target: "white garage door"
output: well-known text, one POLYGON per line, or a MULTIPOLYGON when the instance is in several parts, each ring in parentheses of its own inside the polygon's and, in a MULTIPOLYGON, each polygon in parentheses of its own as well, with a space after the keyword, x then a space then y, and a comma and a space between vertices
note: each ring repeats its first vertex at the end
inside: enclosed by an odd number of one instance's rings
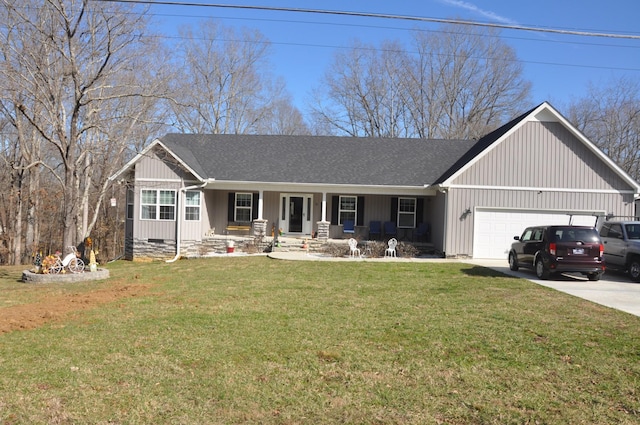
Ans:
POLYGON ((565 213, 556 211, 550 212, 511 210, 479 209, 475 210, 474 220, 473 258, 506 259, 514 236, 519 236, 526 227, 537 225, 557 225, 568 224, 571 216, 571 224, 595 226, 596 217, 592 215, 594 211, 586 212, 581 216, 579 212, 565 213))

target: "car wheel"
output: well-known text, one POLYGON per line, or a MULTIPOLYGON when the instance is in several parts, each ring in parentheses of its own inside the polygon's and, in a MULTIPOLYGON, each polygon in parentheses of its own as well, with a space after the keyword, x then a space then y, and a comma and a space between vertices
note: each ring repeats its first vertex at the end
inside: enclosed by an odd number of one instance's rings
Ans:
POLYGON ((509 253, 509 259, 508 257, 510 270, 514 271, 518 271, 519 268, 516 255, 515 253, 509 253))
POLYGON ((636 282, 640 282, 640 260, 636 258, 632 259, 628 267, 629 274, 631 279, 632 280, 636 282))
POLYGON ((549 278, 550 274, 550 273, 545 267, 543 262, 541 258, 536 261, 535 268, 536 274, 539 279, 545 280, 549 278))
POLYGON ((590 273, 586 275, 588 276, 589 281, 596 281, 600 280, 602 273, 590 273))

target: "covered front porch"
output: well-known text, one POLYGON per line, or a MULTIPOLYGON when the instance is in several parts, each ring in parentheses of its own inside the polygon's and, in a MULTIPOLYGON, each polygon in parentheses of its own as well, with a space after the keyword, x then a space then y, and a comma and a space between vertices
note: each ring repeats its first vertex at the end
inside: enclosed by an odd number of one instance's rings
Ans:
MULTIPOLYGON (((204 238, 200 242, 186 243, 181 249, 181 256, 185 258, 193 258, 226 255, 243 255, 262 254, 276 252, 294 252, 337 257, 349 255, 348 239, 324 239, 284 236, 268 236, 256 238, 250 235, 211 235, 204 238)), ((399 257, 439 256, 439 252, 432 243, 422 242, 400 241, 398 253, 399 257)), ((361 256, 372 258, 384 256, 383 252, 387 245, 387 240, 372 240, 361 238, 357 238, 361 256)))
POLYGON ((433 243, 440 238, 438 229, 442 227, 432 225, 442 221, 443 212, 442 201, 434 190, 409 188, 384 194, 380 188, 372 188, 367 192, 349 193, 343 188, 341 193, 335 190, 316 192, 308 190, 292 191, 290 187, 285 190, 253 190, 214 188, 208 186, 203 192, 203 209, 202 226, 197 233, 207 235, 270 237, 284 236, 293 238, 326 240, 333 239, 386 240, 392 237, 403 241, 421 243, 433 243))

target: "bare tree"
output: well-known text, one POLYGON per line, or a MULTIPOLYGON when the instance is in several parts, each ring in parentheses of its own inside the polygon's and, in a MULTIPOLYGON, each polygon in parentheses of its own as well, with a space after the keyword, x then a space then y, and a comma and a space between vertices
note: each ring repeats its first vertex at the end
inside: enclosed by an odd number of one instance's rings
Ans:
POLYGON ((293 105, 292 99, 288 96, 283 96, 280 98, 274 99, 269 106, 265 109, 264 119, 256 123, 256 133, 261 134, 290 135, 307 135, 311 133, 300 110, 293 105))
POLYGON ((209 19, 196 28, 186 27, 182 29, 181 35, 184 40, 178 47, 177 58, 183 65, 179 72, 180 77, 175 81, 173 111, 175 118, 174 126, 182 131, 196 133, 231 134, 254 133, 271 127, 273 120, 285 120, 293 118, 294 108, 285 92, 283 83, 272 79, 269 72, 268 54, 270 45, 261 33, 255 30, 243 30, 239 31, 223 26, 209 19), (275 117, 274 105, 287 105, 284 117, 275 117))
POLYGON ((480 137, 498 124, 509 118, 527 102, 531 84, 522 79, 522 70, 513 50, 499 39, 497 33, 490 29, 481 30, 459 25, 446 25, 437 33, 414 32, 414 52, 409 52, 396 43, 385 43, 379 48, 355 44, 349 52, 338 54, 322 83, 324 97, 317 98, 313 111, 316 120, 328 122, 339 131, 351 135, 436 138, 469 138, 480 137))
POLYGON ((613 80, 600 88, 591 82, 586 96, 573 102, 569 107, 568 117, 571 122, 623 169, 636 180, 640 180, 640 82, 629 77, 621 77, 613 80))
POLYGON ((141 63, 153 48, 147 44, 151 39, 142 37, 146 24, 143 13, 135 13, 114 3, 100 3, 87 0, 56 0, 15 2, 8 0, 2 0, 2 49, 4 56, 1 71, 5 83, 4 112, 18 123, 25 123, 17 131, 43 143, 47 154, 37 159, 58 184, 62 195, 61 213, 64 246, 74 245, 90 231, 89 211, 91 202, 100 202, 104 194, 109 167, 103 166, 98 181, 94 180, 97 165, 109 165, 113 168, 122 161, 133 137, 144 137, 132 123, 149 122, 154 115, 153 105, 158 95, 156 80, 144 72, 154 66, 141 63), (97 197, 92 193, 96 187, 100 193, 97 197))
POLYGON ((398 78, 401 66, 396 60, 403 51, 397 43, 385 43, 381 49, 355 41, 350 50, 336 54, 334 62, 326 72, 323 81, 327 101, 320 95, 315 98, 316 105, 312 108, 317 125, 323 126, 330 125, 338 131, 352 136, 385 137, 407 136, 403 123, 403 112, 404 108, 399 90, 398 78))

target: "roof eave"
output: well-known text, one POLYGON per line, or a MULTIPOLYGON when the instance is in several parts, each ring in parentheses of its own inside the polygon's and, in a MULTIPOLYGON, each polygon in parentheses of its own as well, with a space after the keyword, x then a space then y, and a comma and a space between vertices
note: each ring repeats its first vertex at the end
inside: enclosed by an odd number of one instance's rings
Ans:
POLYGON ((158 146, 162 147, 168 154, 199 181, 204 183, 210 180, 212 181, 216 179, 208 179, 201 176, 188 165, 159 139, 156 139, 151 143, 114 174, 107 179, 110 181, 115 181, 131 169, 131 167, 155 147, 158 146))

